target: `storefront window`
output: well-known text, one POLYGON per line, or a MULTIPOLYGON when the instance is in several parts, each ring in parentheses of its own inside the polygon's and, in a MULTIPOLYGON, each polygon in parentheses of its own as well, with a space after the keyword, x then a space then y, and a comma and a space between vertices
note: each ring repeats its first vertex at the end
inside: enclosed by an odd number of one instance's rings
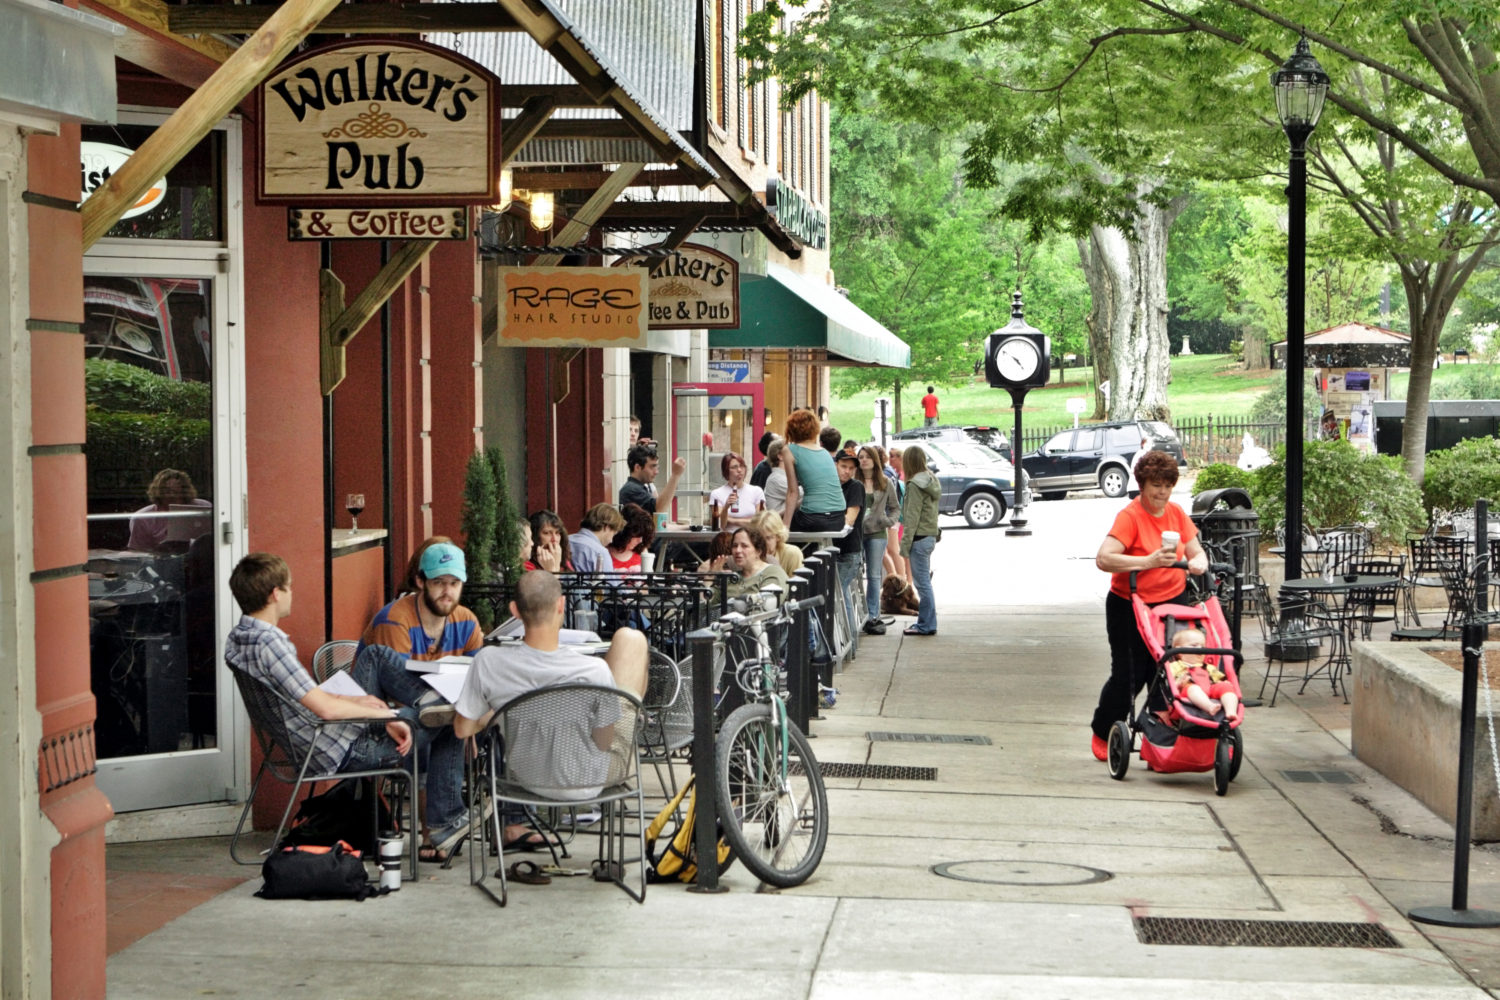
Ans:
MULTIPOLYGON (((223 131, 213 130, 168 172, 163 185, 155 186, 105 235, 110 238, 173 240, 220 241, 224 238, 224 188, 225 138, 223 131)), ((84 125, 81 134, 80 163, 82 189, 85 200, 155 130, 155 126, 122 124, 110 126, 84 125)))

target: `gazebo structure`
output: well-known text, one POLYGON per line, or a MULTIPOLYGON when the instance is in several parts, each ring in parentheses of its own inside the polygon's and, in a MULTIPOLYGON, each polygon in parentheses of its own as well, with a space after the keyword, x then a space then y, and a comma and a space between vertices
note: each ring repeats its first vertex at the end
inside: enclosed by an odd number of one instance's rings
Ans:
MULTIPOLYGON (((1347 323, 1310 334, 1305 339, 1305 365, 1315 371, 1325 411, 1332 410, 1338 423, 1338 434, 1367 451, 1374 451, 1374 403, 1387 399, 1391 371, 1410 366, 1410 336, 1406 333, 1361 323, 1347 323)), ((1272 345, 1272 368, 1284 367, 1286 341, 1272 345)))

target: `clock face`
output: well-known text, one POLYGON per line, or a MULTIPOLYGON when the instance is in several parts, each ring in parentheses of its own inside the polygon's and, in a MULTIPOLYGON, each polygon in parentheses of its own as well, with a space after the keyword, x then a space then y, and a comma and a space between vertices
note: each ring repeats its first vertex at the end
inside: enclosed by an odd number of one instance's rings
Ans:
POLYGON ((997 369, 1002 377, 1011 382, 1023 382, 1033 376, 1040 364, 1040 356, 1034 344, 1029 339, 1014 337, 1001 343, 996 350, 995 360, 997 369))

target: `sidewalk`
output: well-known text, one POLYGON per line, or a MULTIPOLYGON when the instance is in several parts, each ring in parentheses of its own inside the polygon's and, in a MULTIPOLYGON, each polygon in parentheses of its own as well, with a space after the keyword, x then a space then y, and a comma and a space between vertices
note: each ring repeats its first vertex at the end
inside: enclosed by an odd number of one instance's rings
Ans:
MULTIPOLYGON (((812 881, 792 891, 760 891, 739 865, 726 874, 729 894, 702 897, 675 886, 652 886, 642 907, 611 886, 561 877, 544 887, 514 885, 505 911, 467 884, 466 858, 391 896, 362 902, 267 902, 253 897, 258 877, 222 893, 115 954, 108 963, 109 996, 389 997, 1028 997, 1141 996, 1446 998, 1500 996, 1500 930, 1420 929, 1401 915, 1408 906, 1448 902, 1452 832, 1413 799, 1349 756, 1347 708, 1324 687, 1248 715, 1245 765, 1226 798, 1213 795, 1211 775, 1155 776, 1135 760, 1124 782, 1115 782, 1087 750, 1087 718, 1108 666, 1101 617, 1102 578, 1076 558, 1087 586, 1010 580, 1001 595, 969 585, 975 546, 994 547, 1014 570, 1041 556, 1041 541, 946 530, 937 560, 941 634, 933 638, 871 637, 838 682, 842 696, 813 730, 820 762, 936 767, 936 780, 829 779, 832 832, 823 864, 812 881), (1132 919, 1145 916, 1380 923, 1400 948, 1164 946, 1140 944, 1132 919), (871 732, 984 737, 976 742, 871 742, 871 732)), ((109 867, 240 878, 255 871, 229 865, 225 840, 111 846, 109 867)), ((1486 845, 1474 851, 1470 905, 1500 910, 1500 849, 1486 845)), ((1034 506, 1039 521, 1076 517, 1069 503, 1034 506)), ((1068 521, 1066 533, 1091 552, 1099 536, 1068 521)), ((1261 675, 1253 658, 1248 679, 1252 693, 1261 675)), ((583 866, 592 842, 576 845, 583 866)))

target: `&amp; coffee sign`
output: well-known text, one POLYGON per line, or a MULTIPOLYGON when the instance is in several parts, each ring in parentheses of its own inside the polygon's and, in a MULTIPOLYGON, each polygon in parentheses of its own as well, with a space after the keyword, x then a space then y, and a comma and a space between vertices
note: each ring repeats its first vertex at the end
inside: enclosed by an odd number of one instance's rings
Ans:
POLYGON ((647 341, 646 301, 647 273, 643 268, 525 267, 502 267, 498 270, 500 301, 496 332, 500 346, 606 348, 645 348, 647 341))
POLYGON ((669 255, 649 262, 649 324, 652 329, 732 329, 739 327, 739 264, 731 257, 707 247, 686 243, 669 255))
POLYGON ((426 44, 356 41, 316 49, 280 67, 258 89, 261 149, 258 195, 261 202, 326 207, 363 207, 490 204, 498 200, 501 149, 499 83, 485 68, 446 49, 426 44))

